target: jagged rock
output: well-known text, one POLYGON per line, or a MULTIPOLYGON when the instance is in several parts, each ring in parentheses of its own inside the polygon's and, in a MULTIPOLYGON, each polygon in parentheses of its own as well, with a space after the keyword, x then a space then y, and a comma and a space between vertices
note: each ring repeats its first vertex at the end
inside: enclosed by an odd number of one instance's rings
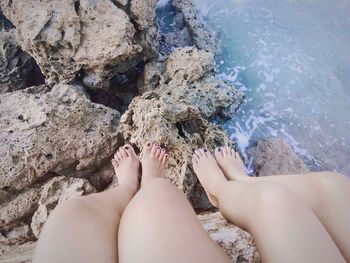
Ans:
MULTIPOLYGON (((53 87, 50 92, 40 92, 40 88, 24 90, 5 94, 0 97, 0 189, 20 189, 31 184, 51 172, 61 175, 87 178, 104 166, 106 159, 112 155, 116 147, 116 135, 119 119, 119 113, 112 109, 91 102, 81 87, 60 84, 53 87)), ((112 179, 113 172, 109 178, 112 179)))
POLYGON ((41 188, 40 186, 35 186, 20 194, 12 200, 10 202, 2 203, 0 207, 1 214, 0 215, 0 228, 2 229, 6 227, 7 232, 13 228, 17 225, 21 223, 21 220, 23 220, 37 209, 37 204, 40 198, 40 194, 41 188))
POLYGON ((210 52, 199 50, 193 47, 179 48, 169 56, 164 66, 160 63, 154 64, 145 70, 144 83, 143 90, 151 90, 158 86, 159 92, 165 97, 171 97, 174 101, 183 103, 187 105, 191 105, 199 109, 205 117, 211 117, 214 115, 219 115, 225 117, 232 117, 243 100, 243 94, 227 83, 215 76, 214 67, 214 55, 210 52))
POLYGON ((205 51, 200 51, 192 47, 177 50, 168 59, 164 66, 158 63, 150 66, 152 70, 147 70, 144 79, 151 87, 145 85, 144 89, 149 91, 134 99, 128 110, 122 117, 119 132, 121 138, 134 144, 140 150, 144 142, 148 140, 156 142, 166 148, 170 155, 168 177, 173 182, 183 191, 192 202, 195 208, 202 209, 210 208, 210 206, 193 172, 191 161, 193 150, 199 147, 205 147, 212 149, 220 145, 231 145, 231 142, 225 133, 220 128, 209 123, 207 119, 215 115, 231 116, 242 101, 243 95, 213 75, 211 63, 214 55, 205 51), (156 74, 163 70, 160 76, 156 74), (150 79, 154 79, 153 83, 150 79))
POLYGON ((255 245, 253 239, 249 233, 230 223, 223 218, 219 212, 215 213, 211 213, 203 214, 198 215, 198 218, 202 224, 205 230, 209 233, 210 237, 220 245, 230 257, 232 260, 232 262, 239 263, 260 263, 260 257, 255 245))
POLYGON ((204 25, 202 21, 192 0, 173 0, 172 5, 180 12, 181 12, 187 28, 189 32, 196 47, 200 49, 215 52, 216 48, 216 41, 215 37, 204 25))
POLYGON ((9 31, 0 31, 0 93, 10 92, 13 91, 36 85, 44 84, 44 78, 40 71, 40 70, 34 59, 29 56, 26 52, 22 51, 18 43, 16 38, 15 29, 9 29, 9 31))
POLYGON ((1 7, 7 18, 11 20, 16 27, 19 41, 24 50, 33 56, 40 66, 49 84, 61 81, 66 82, 71 81, 79 72, 79 77, 84 78, 84 84, 90 87, 104 86, 106 82, 117 72, 123 72, 137 64, 139 59, 143 56, 142 46, 152 49, 155 45, 156 37, 156 25, 151 25, 151 21, 155 14, 150 11, 155 4, 155 0, 143 1, 132 1, 131 8, 135 14, 128 14, 123 10, 128 10, 119 8, 109 0, 99 0, 95 1, 87 0, 31 0, 27 1, 13 0, 1 2, 1 7), (138 27, 136 31, 128 15, 133 19, 136 19, 138 27), (134 37, 136 32, 138 36, 136 40, 134 37), (147 9, 143 9, 146 5, 147 9))
POLYGON ((155 62, 150 62, 145 66, 143 75, 139 78, 137 85, 139 93, 141 94, 145 92, 150 91, 156 88, 160 81, 162 73, 164 69, 164 65, 163 63, 155 62))
POLYGON ((262 140, 257 142, 257 146, 252 150, 253 161, 253 165, 255 172, 257 176, 263 176, 287 174, 301 174, 310 172, 310 171, 306 164, 296 155, 292 149, 283 139, 279 138, 270 138, 272 139, 262 140))
POLYGON ((164 34, 165 38, 165 44, 166 42, 169 46, 173 46, 175 48, 190 46, 192 45, 192 42, 190 34, 187 28, 185 27, 182 29, 177 31, 164 34))

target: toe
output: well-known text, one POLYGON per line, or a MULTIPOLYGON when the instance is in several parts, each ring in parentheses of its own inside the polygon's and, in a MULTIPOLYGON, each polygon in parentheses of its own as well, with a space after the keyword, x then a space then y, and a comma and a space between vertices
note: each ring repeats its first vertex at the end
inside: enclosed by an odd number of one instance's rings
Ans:
POLYGON ((232 149, 230 151, 230 155, 233 157, 237 158, 236 152, 232 149))
POLYGON ((124 149, 127 153, 129 157, 136 158, 137 156, 135 152, 133 147, 129 144, 125 144, 123 148, 124 148, 124 149))
POLYGON ((161 147, 160 146, 156 146, 158 147, 156 148, 154 156, 157 158, 159 158, 161 153, 161 147))
POLYGON ((195 157, 195 155, 193 155, 192 162, 192 166, 195 167, 198 165, 198 161, 195 157))
POLYGON ((200 152, 202 157, 207 157, 206 152, 205 153, 204 148, 200 148, 202 149, 199 149, 199 153, 200 152))
POLYGON ((197 155, 198 154, 193 154, 192 159, 192 163, 195 164, 193 163, 198 164, 199 159, 197 155))
POLYGON ((114 159, 119 165, 120 160, 119 155, 118 157, 119 151, 119 149, 114 155, 114 159))
POLYGON ((121 149, 119 149, 116 154, 117 154, 118 159, 119 157, 119 162, 123 160, 124 158, 124 156, 121 149))
POLYGON ((150 143, 149 141, 145 143, 143 147, 143 151, 144 153, 148 153, 148 155, 151 151, 152 147, 153 146, 151 142, 150 143))
POLYGON ((215 150, 215 157, 218 158, 222 158, 223 154, 222 152, 222 148, 221 147, 217 147, 215 150))
POLYGON ((115 170, 118 168, 118 164, 116 160, 114 159, 111 160, 113 166, 115 170))
POLYGON ((166 150, 163 148, 161 148, 160 155, 159 154, 159 158, 161 161, 166 153, 166 150))
POLYGON ((200 150, 201 149, 196 149, 195 152, 198 157, 198 159, 202 158, 203 155, 202 154, 200 150))
POLYGON ((127 158, 128 156, 128 155, 127 151, 123 148, 121 148, 120 151, 123 157, 123 158, 127 158))
POLYGON ((224 150, 224 156, 229 156, 230 154, 230 148, 229 147, 225 147, 224 150))
POLYGON ((120 157, 119 159, 117 152, 114 156, 114 159, 118 166, 119 166, 119 165, 121 161, 120 157))
POLYGON ((168 154, 164 154, 162 161, 163 164, 166 165, 167 165, 168 161, 168 154))
POLYGON ((153 144, 151 151, 151 155, 154 156, 155 156, 156 152, 157 152, 158 146, 157 144, 153 144))

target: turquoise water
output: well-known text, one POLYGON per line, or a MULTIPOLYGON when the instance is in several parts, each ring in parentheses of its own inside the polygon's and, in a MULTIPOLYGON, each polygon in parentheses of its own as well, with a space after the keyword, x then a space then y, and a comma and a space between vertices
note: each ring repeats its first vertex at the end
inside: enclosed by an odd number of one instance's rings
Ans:
POLYGON ((195 0, 198 9, 204 21, 215 33, 222 47, 216 59, 219 72, 223 78, 233 83, 246 92, 246 98, 234 119, 227 121, 223 124, 233 140, 237 141, 249 168, 252 159, 246 151, 258 139, 273 137, 283 137, 291 144, 298 154, 315 170, 328 169, 350 174, 350 13, 350 0, 254 0, 195 0))

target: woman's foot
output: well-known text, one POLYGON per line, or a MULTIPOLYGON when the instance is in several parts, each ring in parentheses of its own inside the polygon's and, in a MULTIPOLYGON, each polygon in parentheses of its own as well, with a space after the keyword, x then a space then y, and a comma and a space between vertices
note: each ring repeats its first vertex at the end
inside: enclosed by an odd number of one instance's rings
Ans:
POLYGON ((232 148, 228 147, 218 147, 215 151, 215 157, 218 164, 220 168, 223 172, 226 178, 231 181, 236 180, 241 181, 243 180, 245 181, 250 178, 247 175, 244 164, 238 152, 235 152, 232 148))
POLYGON ((224 182, 227 181, 224 175, 220 169, 215 159, 210 152, 206 149, 197 149, 193 155, 192 161, 194 170, 210 201, 215 207, 218 207, 218 202, 215 196, 217 192, 218 186, 224 182))
POLYGON ((119 149, 115 154, 112 160, 112 164, 115 170, 115 172, 118 178, 119 187, 124 189, 133 195, 136 193, 139 188, 139 167, 140 163, 139 158, 136 154, 133 148, 130 144, 125 144, 124 146, 119 148, 119 149))
POLYGON ((161 148, 159 145, 150 143, 151 142, 148 142, 144 145, 143 150, 143 154, 141 162, 142 164, 142 174, 141 187, 145 187, 143 186, 151 179, 157 177, 161 177, 165 178, 166 176, 166 171, 168 167, 168 156, 166 153, 165 149, 161 148))

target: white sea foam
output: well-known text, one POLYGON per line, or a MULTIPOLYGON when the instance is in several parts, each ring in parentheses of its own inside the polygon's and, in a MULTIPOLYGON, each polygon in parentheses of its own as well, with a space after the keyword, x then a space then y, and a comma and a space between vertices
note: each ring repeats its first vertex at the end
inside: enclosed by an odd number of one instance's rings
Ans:
POLYGON ((214 2, 210 0, 196 0, 197 7, 208 24, 219 36, 223 45, 222 53, 217 56, 218 65, 222 78, 233 83, 246 93, 246 98, 236 117, 225 124, 226 129, 237 142, 249 165, 251 161, 246 151, 255 140, 270 137, 282 137, 290 143, 296 152, 316 169, 322 168, 335 169, 350 175, 350 66, 350 21, 348 15, 350 11, 350 5, 344 0, 295 1, 285 0, 276 1, 272 0, 240 1, 218 0, 214 2))

